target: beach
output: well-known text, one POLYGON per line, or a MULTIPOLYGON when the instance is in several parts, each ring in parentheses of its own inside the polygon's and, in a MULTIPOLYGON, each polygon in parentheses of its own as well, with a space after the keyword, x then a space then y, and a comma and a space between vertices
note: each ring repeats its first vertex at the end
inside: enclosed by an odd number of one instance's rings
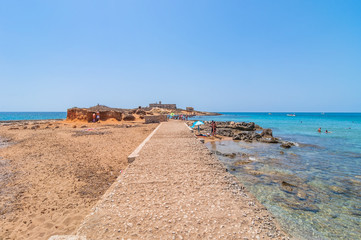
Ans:
POLYGON ((139 122, 116 122, 111 121, 100 123, 71 122, 50 120, 30 121, 6 122, 0 123, 0 135, 4 144, 0 146, 0 239, 48 239, 51 235, 60 234, 69 234, 74 231, 93 206, 120 174, 127 166, 127 157, 149 134, 158 124, 143 124, 139 122))

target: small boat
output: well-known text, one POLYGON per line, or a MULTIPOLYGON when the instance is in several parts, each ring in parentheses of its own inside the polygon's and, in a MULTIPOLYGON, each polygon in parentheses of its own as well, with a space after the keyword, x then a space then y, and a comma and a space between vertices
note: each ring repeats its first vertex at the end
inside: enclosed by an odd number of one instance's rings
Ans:
POLYGON ((297 115, 293 114, 287 114, 287 116, 290 116, 293 117, 297 115))

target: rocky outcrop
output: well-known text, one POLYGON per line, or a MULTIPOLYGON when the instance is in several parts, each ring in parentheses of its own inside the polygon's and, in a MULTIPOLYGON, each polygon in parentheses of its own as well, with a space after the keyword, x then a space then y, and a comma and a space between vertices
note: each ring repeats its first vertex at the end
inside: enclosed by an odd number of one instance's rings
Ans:
POLYGON ((110 119, 115 119, 119 121, 121 121, 122 120, 123 110, 115 108, 111 108, 106 106, 100 105, 99 105, 89 108, 77 108, 75 107, 67 110, 67 120, 76 120, 90 122, 93 120, 93 114, 95 113, 99 113, 100 119, 100 120, 104 121, 110 119))
MULTIPOLYGON (((256 142, 270 143, 274 144, 275 143, 282 143, 281 147, 286 148, 290 148, 291 146, 295 146, 295 144, 291 142, 283 142, 278 138, 274 137, 272 129, 264 129, 258 125, 253 122, 245 123, 247 122, 241 122, 237 123, 230 121, 225 122, 216 122, 217 128, 216 134, 222 136, 226 137, 230 137, 234 140, 237 140, 249 142, 258 141, 256 142)), ((200 125, 200 134, 207 135, 211 134, 211 122, 205 120, 204 125, 200 125)), ((189 125, 192 125, 193 122, 189 122, 189 125)))
POLYGON ((123 120, 126 121, 134 121, 135 120, 135 116, 131 114, 129 114, 125 116, 123 120))

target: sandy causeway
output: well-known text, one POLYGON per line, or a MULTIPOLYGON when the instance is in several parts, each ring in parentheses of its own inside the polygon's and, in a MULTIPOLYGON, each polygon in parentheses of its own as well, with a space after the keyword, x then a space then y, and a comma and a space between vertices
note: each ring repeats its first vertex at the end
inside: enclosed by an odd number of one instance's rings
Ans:
POLYGON ((177 121, 171 121, 162 125, 142 150, 139 156, 119 177, 85 219, 76 233, 79 236, 84 236, 88 239, 288 239, 287 235, 282 231, 273 216, 249 193, 237 181, 209 151, 189 130, 183 122, 177 121))

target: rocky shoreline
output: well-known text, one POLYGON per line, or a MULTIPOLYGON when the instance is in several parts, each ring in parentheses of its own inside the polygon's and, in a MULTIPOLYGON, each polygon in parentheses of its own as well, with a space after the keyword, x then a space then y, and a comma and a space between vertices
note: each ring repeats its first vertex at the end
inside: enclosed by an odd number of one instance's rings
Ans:
MULTIPOLYGON (((277 144, 281 144, 280 146, 284 148, 289 148, 296 145, 293 142, 283 141, 279 138, 273 136, 273 130, 268 128, 265 129, 258 125, 253 122, 241 122, 225 121, 223 122, 216 122, 217 128, 216 134, 223 137, 229 137, 235 140, 243 141, 248 142, 252 142, 256 141, 257 142, 277 144)), ((205 136, 209 136, 211 131, 211 121, 204 121, 204 125, 199 125, 199 134, 205 136)), ((192 125, 194 122, 188 122, 188 125, 192 125)))

